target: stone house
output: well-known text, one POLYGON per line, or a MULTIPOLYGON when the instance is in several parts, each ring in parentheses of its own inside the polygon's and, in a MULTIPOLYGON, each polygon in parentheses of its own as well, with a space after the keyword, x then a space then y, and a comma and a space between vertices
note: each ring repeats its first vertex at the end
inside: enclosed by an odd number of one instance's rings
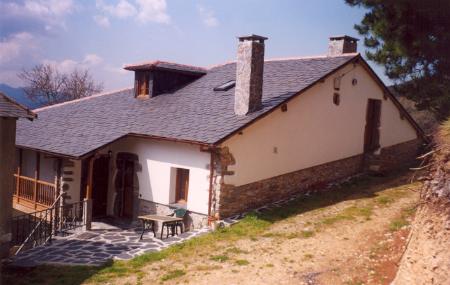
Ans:
POLYGON ((19 104, 4 94, 0 92, 0 207, 1 211, 0 220, 0 259, 8 256, 11 238, 11 227, 12 207, 11 203, 13 192, 13 180, 11 179, 14 172, 14 164, 16 129, 16 121, 20 118, 31 120, 35 119, 36 115, 32 112, 19 104))
MULTIPOLYGON (((366 170, 387 171, 413 160, 422 142, 422 131, 373 71, 357 51, 357 40, 348 36, 330 37, 328 54, 321 56, 278 59, 264 59, 265 37, 252 35, 239 38, 237 60, 208 68, 204 68, 160 61, 146 62, 123 67, 135 74, 134 88, 101 94, 34 110, 40 117, 32 124, 24 120, 18 123, 17 152, 17 168, 21 176, 34 176, 36 180, 53 185, 52 192, 61 189, 67 193, 66 203, 93 198, 93 217, 109 216, 132 219, 143 213, 165 214, 175 207, 186 207, 191 221, 195 227, 206 225, 209 219, 227 217, 366 170)), ((42 199, 34 202, 36 207, 50 202, 42 199)))

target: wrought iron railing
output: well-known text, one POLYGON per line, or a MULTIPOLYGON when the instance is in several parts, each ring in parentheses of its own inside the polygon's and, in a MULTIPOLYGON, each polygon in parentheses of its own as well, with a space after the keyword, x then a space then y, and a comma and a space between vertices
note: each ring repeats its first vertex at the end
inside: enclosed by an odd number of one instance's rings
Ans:
POLYGON ((48 209, 28 214, 13 217, 12 222, 12 244, 19 247, 16 254, 23 249, 27 248, 31 248, 51 241, 52 237, 59 235, 65 235, 70 234, 70 231, 80 227, 84 226, 83 211, 83 201, 82 201, 62 206, 54 205, 48 209))

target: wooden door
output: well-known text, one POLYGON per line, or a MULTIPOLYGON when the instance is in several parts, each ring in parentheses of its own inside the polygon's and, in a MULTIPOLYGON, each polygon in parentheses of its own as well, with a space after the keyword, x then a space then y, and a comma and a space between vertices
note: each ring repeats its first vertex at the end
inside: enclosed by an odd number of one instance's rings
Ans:
POLYGON ((364 141, 364 151, 369 152, 373 151, 379 148, 380 144, 379 143, 380 135, 379 131, 381 114, 381 100, 373 99, 369 99, 367 106, 366 121, 364 141))
POLYGON ((122 216, 126 218, 133 218, 134 195, 134 162, 132 161, 124 161, 124 165, 123 174, 124 176, 122 182, 123 180, 123 203, 122 216))
POLYGON ((93 166, 92 188, 93 210, 93 217, 105 216, 107 213, 107 195, 108 191, 109 169, 109 157, 103 156, 95 159, 93 166))
POLYGON ((181 203, 183 204, 187 202, 189 183, 189 171, 190 170, 186 169, 177 168, 176 185, 176 193, 175 197, 176 203, 181 203))

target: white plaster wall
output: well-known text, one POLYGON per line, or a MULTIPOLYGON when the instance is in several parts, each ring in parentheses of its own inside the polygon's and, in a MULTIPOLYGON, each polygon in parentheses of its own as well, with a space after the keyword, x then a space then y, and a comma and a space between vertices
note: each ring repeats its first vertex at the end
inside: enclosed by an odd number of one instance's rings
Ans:
MULTIPOLYGON (((174 202, 175 180, 175 175, 174 168, 182 168, 189 169, 189 188, 187 205, 187 209, 191 211, 203 214, 208 214, 209 177, 210 171, 209 167, 210 159, 210 154, 206 152, 201 152, 199 146, 182 143, 160 141, 141 138, 133 138, 130 137, 119 140, 101 151, 103 152, 112 151, 114 161, 118 152, 127 152, 137 154, 142 169, 138 172, 139 188, 139 198, 146 200, 167 205, 174 202)), ((108 213, 112 215, 113 209, 113 202, 114 189, 112 173, 111 174, 109 186, 108 205, 108 213)))
POLYGON ((242 135, 236 134, 223 142, 221 146, 228 146, 236 161, 235 165, 228 168, 236 173, 230 176, 225 176, 225 183, 237 185, 241 185, 333 161, 349 157, 363 153, 367 100, 370 98, 382 100, 380 139, 381 148, 412 140, 417 137, 415 130, 406 119, 401 121, 399 112, 392 101, 383 99, 383 91, 370 76, 362 66, 350 64, 326 79, 323 83, 319 83, 289 102, 287 112, 281 112, 280 107, 272 113, 244 129, 242 135), (341 82, 339 94, 341 98, 339 107, 333 104, 333 96, 334 92, 333 81, 335 76, 344 74, 341 82), (359 82, 353 87, 352 82, 354 78, 359 82))

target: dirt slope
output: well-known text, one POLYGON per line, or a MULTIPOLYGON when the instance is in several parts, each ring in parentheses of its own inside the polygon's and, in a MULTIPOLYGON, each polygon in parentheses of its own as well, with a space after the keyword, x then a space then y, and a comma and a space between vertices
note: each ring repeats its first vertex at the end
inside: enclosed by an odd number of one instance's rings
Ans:
MULTIPOLYGON (((288 218, 276 223, 265 233, 250 239, 244 239, 229 243, 223 243, 212 252, 199 251, 194 255, 182 260, 169 260, 149 267, 146 276, 140 281, 144 284, 161 281, 162 271, 181 269, 187 272, 185 276, 164 281, 164 284, 342 284, 350 285, 367 284, 389 284, 395 276, 398 262, 402 253, 409 230, 408 221, 411 217, 412 211, 418 200, 418 184, 408 184, 409 175, 404 175, 393 180, 376 185, 371 185, 371 189, 361 189, 362 192, 369 190, 366 196, 356 196, 345 201, 288 218), (375 192, 374 187, 378 188, 375 192)), ((134 281, 127 278, 116 282, 123 284, 134 281)))
POLYGON ((426 285, 430 284, 445 285, 450 285, 450 120, 443 125, 436 139, 436 144, 435 151, 430 162, 431 168, 429 176, 424 184, 421 195, 421 206, 416 216, 410 236, 407 249, 401 261, 399 270, 393 284, 398 285, 426 285))

